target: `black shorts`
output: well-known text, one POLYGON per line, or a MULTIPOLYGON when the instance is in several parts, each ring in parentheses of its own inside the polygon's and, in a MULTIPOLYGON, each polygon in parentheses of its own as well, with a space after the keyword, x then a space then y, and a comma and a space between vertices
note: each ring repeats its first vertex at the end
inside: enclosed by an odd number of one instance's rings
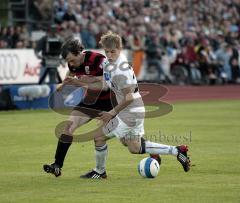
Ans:
POLYGON ((109 111, 113 109, 116 105, 116 100, 114 99, 99 99, 93 104, 89 105, 84 103, 85 102, 81 102, 72 110, 77 110, 87 115, 91 118, 93 118, 98 117, 100 112, 105 111, 109 111))

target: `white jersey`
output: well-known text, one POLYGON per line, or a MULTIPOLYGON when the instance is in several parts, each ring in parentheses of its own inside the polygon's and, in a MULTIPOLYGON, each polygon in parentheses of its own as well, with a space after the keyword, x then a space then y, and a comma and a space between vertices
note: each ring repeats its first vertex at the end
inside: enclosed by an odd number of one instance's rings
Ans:
POLYGON ((123 89, 126 88, 131 87, 133 97, 135 98, 134 101, 121 111, 115 117, 109 121, 105 127, 103 127, 103 131, 106 136, 111 137, 115 136, 120 139, 124 137, 126 139, 129 135, 129 137, 136 136, 143 136, 144 132, 144 120, 145 110, 141 95, 138 90, 137 80, 135 75, 125 56, 121 54, 117 60, 114 64, 111 64, 106 60, 102 63, 104 79, 109 88, 115 93, 116 97, 118 103, 121 103, 124 99, 123 89))
POLYGON ((136 77, 132 68, 129 64, 126 57, 122 54, 121 53, 117 60, 114 64, 110 64, 107 60, 103 61, 103 73, 104 79, 109 88, 115 93, 118 104, 124 100, 124 95, 122 89, 129 87, 131 87, 133 91, 132 95, 137 100, 132 102, 132 103, 123 110, 121 111, 126 113, 129 112, 144 112, 145 110, 142 101, 141 96, 138 90, 138 86, 137 82, 136 77))

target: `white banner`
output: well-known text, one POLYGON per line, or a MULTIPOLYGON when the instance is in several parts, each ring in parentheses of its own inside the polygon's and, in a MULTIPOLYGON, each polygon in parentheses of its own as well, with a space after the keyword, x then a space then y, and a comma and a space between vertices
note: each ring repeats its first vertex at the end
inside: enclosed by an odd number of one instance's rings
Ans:
POLYGON ((41 65, 40 66, 40 61, 35 55, 33 50, 29 49, 22 50, 14 49, 2 49, 4 50, 0 50, 0 84, 22 84, 33 83, 37 83, 39 79, 39 73, 41 65))
MULTIPOLYGON (((39 76, 41 65, 41 60, 37 58, 35 54, 33 49, 25 49, 21 50, 17 49, 0 49, 0 85, 3 84, 37 84, 39 80, 39 76)), ((59 66, 58 69, 61 77, 64 77, 67 70, 68 69, 61 66, 59 66)))

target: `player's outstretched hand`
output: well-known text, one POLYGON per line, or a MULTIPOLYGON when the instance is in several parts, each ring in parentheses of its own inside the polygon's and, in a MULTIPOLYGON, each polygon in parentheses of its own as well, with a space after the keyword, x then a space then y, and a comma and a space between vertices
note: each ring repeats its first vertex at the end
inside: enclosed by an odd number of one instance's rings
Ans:
POLYGON ((103 121, 103 123, 107 123, 114 117, 111 113, 107 112, 101 112, 100 114, 99 112, 99 117, 96 118, 103 121))
POLYGON ((63 84, 66 85, 78 85, 78 79, 75 78, 70 76, 68 76, 63 80, 63 84))
POLYGON ((58 92, 62 90, 64 85, 61 83, 57 85, 56 89, 58 92))

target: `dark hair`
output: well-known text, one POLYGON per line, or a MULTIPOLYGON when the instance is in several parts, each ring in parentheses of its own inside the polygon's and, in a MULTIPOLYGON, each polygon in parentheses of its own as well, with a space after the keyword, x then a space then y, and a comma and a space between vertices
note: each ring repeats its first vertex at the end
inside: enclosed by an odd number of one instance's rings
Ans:
POLYGON ((83 51, 84 47, 80 42, 79 40, 72 38, 68 39, 65 43, 64 42, 61 48, 61 54, 64 59, 66 59, 67 55, 70 53, 74 54, 75 55, 76 55, 83 51))

